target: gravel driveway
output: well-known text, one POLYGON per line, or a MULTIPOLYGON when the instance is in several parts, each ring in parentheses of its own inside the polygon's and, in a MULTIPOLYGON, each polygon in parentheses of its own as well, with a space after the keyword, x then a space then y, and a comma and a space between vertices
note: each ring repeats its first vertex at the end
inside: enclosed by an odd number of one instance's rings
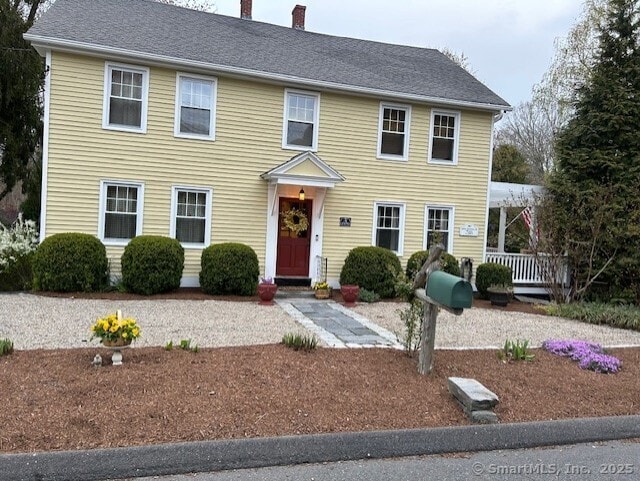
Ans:
MULTIPOLYGON (((436 348, 502 347, 506 339, 514 340, 518 339, 529 340, 531 346, 540 346, 543 341, 550 338, 581 339, 596 342, 608 347, 621 346, 640 346, 640 332, 597 325, 593 325, 577 321, 550 316, 501 311, 490 309, 472 308, 466 309, 460 317, 442 310, 438 316, 435 342, 436 348)), ((360 304, 353 309, 375 323, 395 333, 404 333, 404 327, 398 315, 398 310, 404 308, 406 304, 386 303, 360 304)))
MULTIPOLYGON (((137 319, 142 327, 142 337, 136 343, 140 346, 163 346, 170 340, 190 339, 200 347, 210 347, 278 343, 286 331, 307 332, 278 306, 261 306, 251 302, 184 300, 122 301, 43 297, 24 293, 14 294, 0 294, 0 338, 10 338, 18 349, 87 347, 91 324, 98 318, 121 308, 123 315, 137 319)), ((601 343, 606 346, 640 345, 640 333, 545 316, 475 308, 466 310, 462 316, 457 317, 442 311, 438 318, 436 346, 442 348, 487 347, 500 347, 506 339, 529 339, 535 347, 547 338, 579 338, 601 343)), ((404 305, 395 303, 359 304, 354 310, 359 314, 393 332, 402 332, 403 326, 396 311, 404 305)), ((98 341, 93 339, 92 344, 98 346, 98 341)))

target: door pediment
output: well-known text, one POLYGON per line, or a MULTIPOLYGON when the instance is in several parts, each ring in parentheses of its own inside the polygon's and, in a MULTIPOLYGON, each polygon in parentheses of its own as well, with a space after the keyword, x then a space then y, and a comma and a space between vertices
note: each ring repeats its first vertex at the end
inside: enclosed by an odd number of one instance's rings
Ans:
POLYGON ((329 188, 333 188, 336 183, 345 181, 345 178, 337 171, 312 152, 304 152, 295 156, 286 162, 262 174, 260 177, 274 184, 305 185, 329 188))

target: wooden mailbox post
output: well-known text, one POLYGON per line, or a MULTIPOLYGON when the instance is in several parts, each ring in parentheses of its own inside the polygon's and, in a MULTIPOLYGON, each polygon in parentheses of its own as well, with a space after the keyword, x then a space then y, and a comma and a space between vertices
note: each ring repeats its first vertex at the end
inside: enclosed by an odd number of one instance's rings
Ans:
POLYGON ((473 291, 470 283, 463 279, 440 271, 440 264, 439 260, 444 248, 441 243, 430 250, 429 257, 414 278, 413 288, 417 298, 424 302, 424 310, 419 351, 418 370, 419 374, 428 374, 433 370, 434 358, 435 335, 437 318, 440 307, 456 315, 461 315, 464 309, 472 306, 473 291))

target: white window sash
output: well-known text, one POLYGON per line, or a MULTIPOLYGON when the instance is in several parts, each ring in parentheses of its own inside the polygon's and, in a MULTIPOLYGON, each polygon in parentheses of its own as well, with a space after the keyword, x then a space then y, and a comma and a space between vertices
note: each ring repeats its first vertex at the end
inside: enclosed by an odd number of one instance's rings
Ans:
POLYGON ((216 120, 217 90, 217 78, 207 76, 192 74, 181 72, 176 72, 176 79, 175 105, 174 122, 174 136, 185 138, 205 140, 215 140, 216 120), (193 80, 199 82, 208 82, 211 86, 211 98, 208 105, 209 115, 209 134, 203 134, 192 132, 181 132, 182 107, 192 107, 183 105, 182 100, 182 85, 184 80, 193 80))
POLYGON ((169 236, 177 240, 177 219, 181 218, 191 220, 196 219, 200 220, 204 219, 204 243, 194 242, 185 242, 181 241, 181 245, 185 248, 201 249, 209 246, 211 241, 212 203, 213 190, 207 187, 203 187, 182 185, 173 185, 171 193, 171 208, 170 229, 169 236), (178 216, 178 200, 180 192, 203 194, 205 195, 205 213, 204 217, 200 216, 178 216))
POLYGON ((317 152, 318 148, 319 124, 320 98, 320 93, 290 89, 285 89, 284 96, 283 121, 282 144, 283 149, 317 152), (312 98, 314 103, 313 121, 305 119, 298 120, 289 116, 290 104, 290 100, 292 96, 299 96, 307 98, 312 98), (311 146, 300 145, 294 144, 290 144, 288 138, 289 122, 303 123, 307 125, 312 125, 312 139, 311 146))
POLYGON ((148 96, 149 88, 149 68, 131 65, 116 63, 112 63, 107 61, 104 68, 103 101, 102 129, 139 133, 146 133, 147 129, 148 96), (142 98, 138 99, 122 95, 112 95, 112 74, 113 70, 142 75, 142 98), (111 99, 124 100, 128 102, 139 102, 141 111, 140 116, 140 126, 112 123, 111 120, 111 99))
POLYGON ((373 215, 372 238, 371 243, 374 247, 378 245, 378 229, 393 230, 398 232, 398 249, 392 251, 399 256, 403 256, 404 244, 405 221, 406 203, 397 201, 375 201, 373 209, 373 215), (377 227, 380 219, 378 213, 380 207, 390 207, 399 209, 398 227, 377 227))
MULTIPOLYGON (((429 227, 430 212, 435 210, 448 211, 448 229, 446 230, 447 236, 447 244, 445 247, 446 252, 453 255, 455 227, 455 206, 446 204, 425 204, 424 220, 423 243, 423 250, 428 250, 428 239, 430 230, 429 227)), ((435 232, 446 232, 442 230, 434 231, 435 232)))
POLYGON ((106 215, 115 215, 136 216, 136 236, 141 235, 143 231, 144 193, 144 183, 139 181, 117 180, 100 180, 100 187, 99 209, 98 230, 98 238, 106 245, 116 245, 120 246, 128 244, 130 238, 111 238, 105 236, 106 220, 106 215), (117 210, 107 210, 107 191, 110 186, 137 189, 136 212, 121 212, 117 210))
POLYGON ((387 103, 381 102, 379 109, 378 139, 377 146, 377 159, 403 161, 408 160, 410 141, 411 109, 411 105, 387 103), (383 133, 387 133, 398 134, 394 131, 388 131, 384 129, 384 109, 403 110, 405 113, 403 147, 403 154, 401 155, 382 153, 383 137, 383 133))
POLYGON ((458 111, 453 111, 432 109, 430 120, 429 139, 428 162, 429 163, 452 166, 458 164, 458 157, 460 138, 461 113, 458 111), (454 129, 454 137, 436 136, 434 132, 435 128, 435 119, 436 115, 448 117, 453 117, 455 122, 454 129), (452 160, 441 159, 433 157, 434 153, 433 152, 434 139, 439 139, 453 140, 452 155, 452 160))

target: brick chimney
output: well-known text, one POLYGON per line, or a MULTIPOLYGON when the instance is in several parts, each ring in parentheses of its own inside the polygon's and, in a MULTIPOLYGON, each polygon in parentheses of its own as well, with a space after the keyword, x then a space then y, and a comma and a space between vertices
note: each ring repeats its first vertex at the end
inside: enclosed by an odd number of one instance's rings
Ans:
POLYGON ((251 20, 252 16, 252 0, 240 0, 241 8, 241 18, 244 19, 251 20))
POLYGON ((296 5, 292 12, 292 28, 296 29, 305 30, 305 14, 306 6, 296 5))

